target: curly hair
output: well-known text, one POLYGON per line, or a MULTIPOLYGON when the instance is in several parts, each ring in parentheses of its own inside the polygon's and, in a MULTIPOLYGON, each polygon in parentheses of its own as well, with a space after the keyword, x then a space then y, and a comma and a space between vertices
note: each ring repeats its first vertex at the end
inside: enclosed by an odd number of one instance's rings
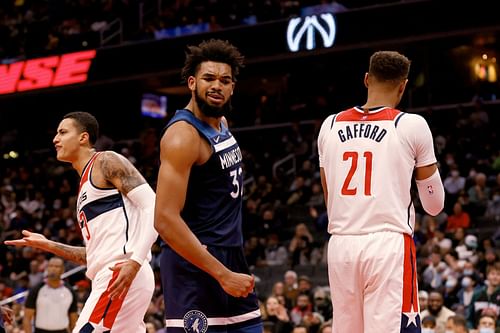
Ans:
POLYGON ((236 81, 236 77, 239 73, 239 70, 244 67, 244 58, 236 47, 227 41, 216 39, 209 39, 211 40, 201 42, 198 46, 188 46, 188 52, 186 52, 186 60, 181 74, 183 82, 187 82, 187 80, 190 76, 194 76, 199 68, 199 66, 202 62, 211 61, 228 64, 231 68, 233 81, 236 81))
POLYGON ((370 59, 369 69, 369 73, 378 79, 376 80, 396 83, 402 82, 400 81, 407 79, 411 63, 409 59, 400 53, 393 51, 378 51, 373 54, 370 59))

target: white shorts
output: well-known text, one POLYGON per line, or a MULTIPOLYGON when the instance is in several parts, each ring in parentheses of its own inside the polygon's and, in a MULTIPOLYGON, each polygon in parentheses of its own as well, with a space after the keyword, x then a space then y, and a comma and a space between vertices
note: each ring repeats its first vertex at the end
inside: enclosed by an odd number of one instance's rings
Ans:
POLYGON ((382 332, 387 333, 420 332, 420 323, 417 286, 416 257, 414 242, 410 235, 393 232, 379 232, 363 235, 332 235, 328 245, 328 267, 333 309, 333 333, 369 333, 382 332))
POLYGON ((104 332, 131 333, 144 333, 146 330, 145 324, 143 320, 148 307, 150 304, 155 285, 153 272, 149 263, 144 263, 132 283, 125 297, 121 299, 110 300, 109 294, 106 290, 112 283, 118 274, 113 272, 108 268, 113 264, 108 265, 103 269, 97 273, 92 283, 92 290, 85 304, 74 328, 72 333, 85 333, 89 332, 96 333, 104 332))

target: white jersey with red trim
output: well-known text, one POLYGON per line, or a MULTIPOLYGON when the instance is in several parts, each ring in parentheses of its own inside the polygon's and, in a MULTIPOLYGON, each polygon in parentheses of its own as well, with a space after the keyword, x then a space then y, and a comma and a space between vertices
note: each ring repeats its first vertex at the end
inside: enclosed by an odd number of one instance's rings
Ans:
MULTIPOLYGON (((133 241, 140 240, 140 227, 139 223, 140 209, 132 204, 130 200, 115 188, 99 188, 92 184, 91 175, 94 163, 99 153, 96 153, 84 168, 80 182, 77 206, 77 215, 79 224, 86 247, 87 277, 92 280, 101 269, 109 267, 110 264, 125 260, 131 257, 134 246, 133 241)), ((151 260, 151 252, 146 259, 151 260)))
POLYGON ((392 231, 412 234, 414 227, 414 209, 410 192, 412 176, 415 167, 421 167, 436 163, 431 132, 424 118, 415 114, 404 113, 396 109, 385 107, 374 108, 365 113, 358 106, 328 117, 323 123, 318 138, 318 146, 320 165, 324 170, 328 192, 327 208, 329 221, 328 232, 332 234, 354 235, 383 231, 392 231))

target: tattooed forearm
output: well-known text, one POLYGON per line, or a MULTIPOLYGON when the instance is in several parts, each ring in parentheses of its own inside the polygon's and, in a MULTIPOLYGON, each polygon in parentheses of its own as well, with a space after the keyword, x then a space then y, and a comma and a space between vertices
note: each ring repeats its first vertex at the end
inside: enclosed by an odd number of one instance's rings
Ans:
POLYGON ((101 170, 105 179, 116 185, 118 184, 119 190, 122 192, 127 193, 139 185, 146 183, 146 181, 129 161, 123 157, 113 152, 105 152, 101 158, 101 170))
POLYGON ((85 247, 79 247, 67 245, 59 243, 54 243, 51 249, 51 252, 60 257, 77 263, 85 265, 86 263, 86 251, 85 247))

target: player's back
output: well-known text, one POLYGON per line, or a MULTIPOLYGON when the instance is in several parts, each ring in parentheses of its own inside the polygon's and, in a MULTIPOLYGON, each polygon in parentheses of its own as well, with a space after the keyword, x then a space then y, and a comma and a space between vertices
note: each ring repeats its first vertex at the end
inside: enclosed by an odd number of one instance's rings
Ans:
POLYGON ((328 204, 329 224, 328 231, 333 234, 365 234, 380 231, 391 231, 412 233, 414 221, 414 212, 410 192, 412 172, 415 166, 415 158, 404 136, 397 130, 398 122, 404 114, 398 110, 386 107, 373 108, 366 113, 360 108, 355 107, 328 118, 323 124, 318 142, 328 190, 328 204))

